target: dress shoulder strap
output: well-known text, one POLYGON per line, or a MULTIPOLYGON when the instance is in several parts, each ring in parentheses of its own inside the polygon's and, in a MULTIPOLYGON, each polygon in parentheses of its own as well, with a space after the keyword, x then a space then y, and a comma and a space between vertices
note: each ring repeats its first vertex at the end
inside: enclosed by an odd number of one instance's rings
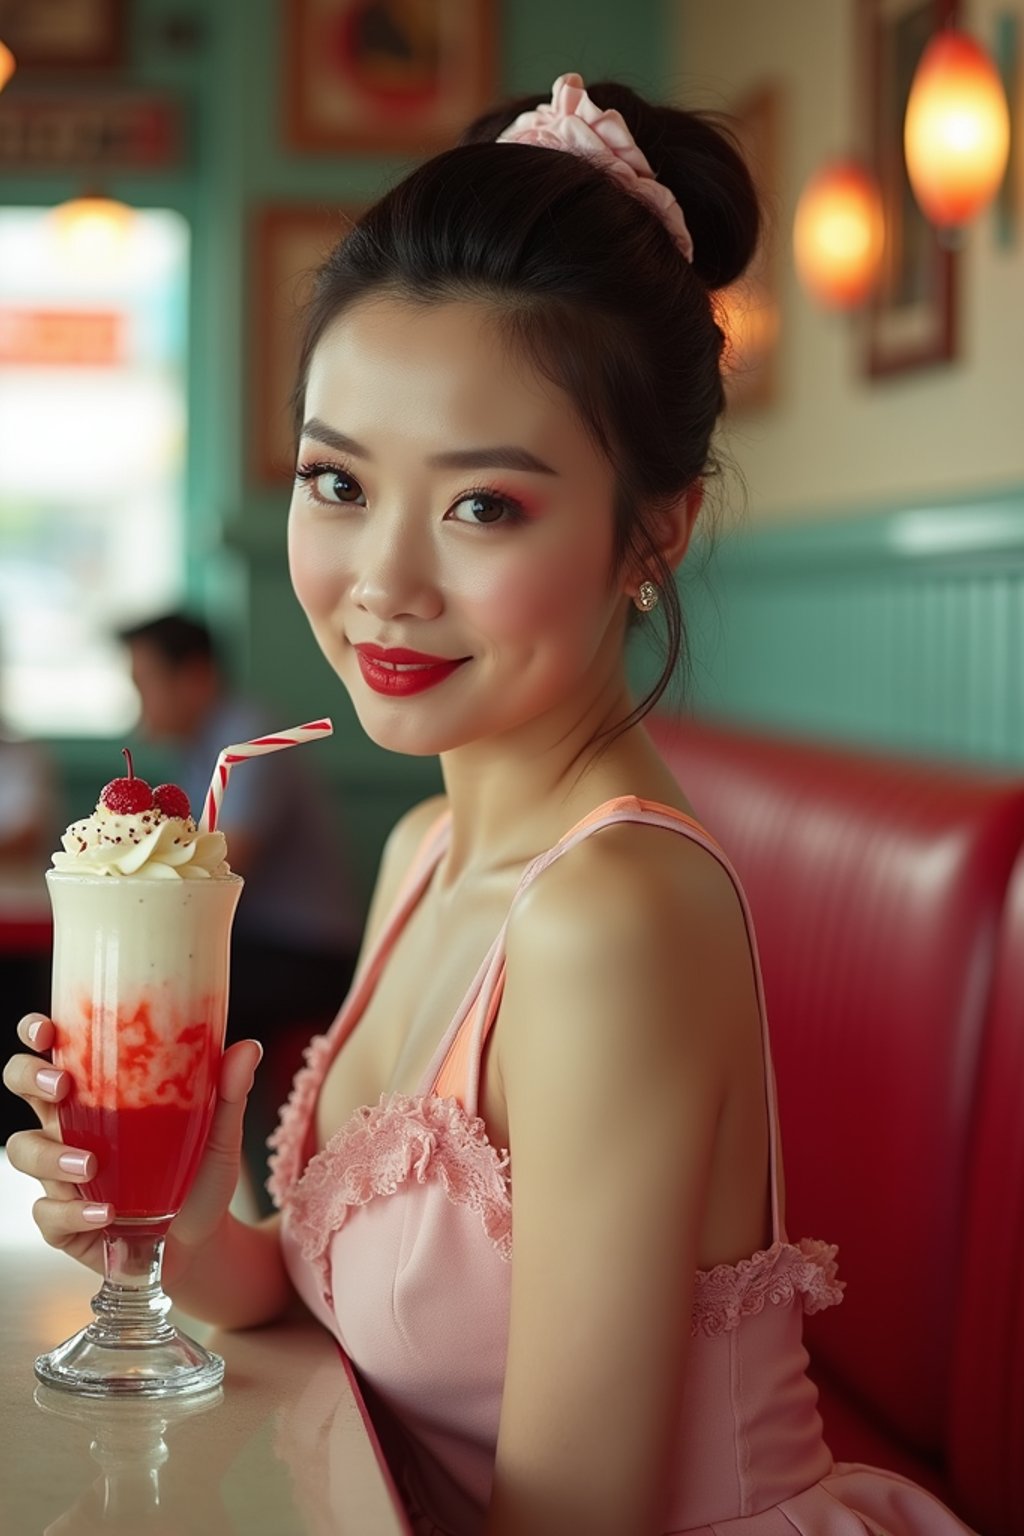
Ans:
POLYGON ((446 809, 433 821, 423 836, 375 941, 363 958, 356 971, 348 994, 327 1035, 332 1047, 331 1060, 358 1022, 400 933, 423 893, 448 844, 451 821, 450 814, 446 809))
MULTIPOLYGON (((554 846, 529 864, 521 878, 512 903, 546 868, 582 841, 605 827, 621 823, 638 823, 657 826, 692 839, 715 857, 731 878, 741 906, 750 950, 760 1016, 770 1147, 770 1176, 773 1242, 786 1240, 781 1214, 779 1138, 777 1100, 762 976, 751 911, 737 873, 718 842, 698 821, 673 807, 630 795, 604 802, 577 823, 554 846)), ((484 1047, 499 1010, 505 975, 505 939, 509 918, 505 921, 458 1016, 439 1048, 427 1078, 432 1093, 458 1098, 469 1114, 478 1114, 480 1075, 484 1047)))

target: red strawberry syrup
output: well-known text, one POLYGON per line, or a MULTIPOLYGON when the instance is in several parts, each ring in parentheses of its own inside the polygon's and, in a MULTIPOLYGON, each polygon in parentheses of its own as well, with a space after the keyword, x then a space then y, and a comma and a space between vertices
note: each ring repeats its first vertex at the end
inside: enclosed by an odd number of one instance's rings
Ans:
MULTIPOLYGON (((172 1076, 147 1085, 144 1095, 153 1101, 140 1103, 139 1075, 150 1054, 149 1029, 129 1042, 131 1027, 139 1022, 140 1009, 129 1018, 117 1019, 117 1078, 134 1104, 87 1103, 74 1087, 58 1109, 64 1144, 96 1154, 97 1175, 81 1187, 85 1200, 112 1204, 116 1218, 135 1217, 148 1220, 172 1216, 179 1210, 195 1174, 206 1141, 215 1104, 217 1071, 220 1055, 220 1032, 203 1023, 193 1023, 179 1035, 176 1068, 172 1076)), ((116 1097, 116 1083, 98 1095, 103 1100, 116 1097)))

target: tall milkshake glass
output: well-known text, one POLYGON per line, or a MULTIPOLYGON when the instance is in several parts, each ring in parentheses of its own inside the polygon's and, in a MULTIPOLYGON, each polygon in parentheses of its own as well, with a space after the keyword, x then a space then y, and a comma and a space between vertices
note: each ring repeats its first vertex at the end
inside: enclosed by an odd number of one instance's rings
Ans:
POLYGON ((168 1322, 170 1303, 161 1286, 161 1266, 166 1232, 190 1188, 210 1130, 226 1021, 231 925, 243 882, 226 867, 209 879, 177 879, 139 871, 131 878, 49 870, 47 879, 54 917, 52 1018, 55 1025, 54 1064, 70 1073, 73 1087, 59 1107, 60 1132, 66 1144, 94 1152, 98 1171, 82 1190, 88 1201, 110 1203, 115 1217, 104 1232, 105 1278, 92 1304, 94 1319, 85 1329, 36 1361, 36 1375, 48 1385, 95 1396, 128 1395, 159 1397, 208 1390, 223 1379, 223 1362, 168 1322))

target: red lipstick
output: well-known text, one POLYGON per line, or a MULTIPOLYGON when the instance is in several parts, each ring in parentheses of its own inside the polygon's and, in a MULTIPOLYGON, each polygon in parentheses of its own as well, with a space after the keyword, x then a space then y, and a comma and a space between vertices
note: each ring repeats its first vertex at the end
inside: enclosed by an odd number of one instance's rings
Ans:
POLYGON ((387 648, 370 643, 362 643, 355 646, 361 672, 365 682, 374 692, 396 698, 414 695, 436 686, 448 678, 469 658, 448 659, 399 647, 387 648))

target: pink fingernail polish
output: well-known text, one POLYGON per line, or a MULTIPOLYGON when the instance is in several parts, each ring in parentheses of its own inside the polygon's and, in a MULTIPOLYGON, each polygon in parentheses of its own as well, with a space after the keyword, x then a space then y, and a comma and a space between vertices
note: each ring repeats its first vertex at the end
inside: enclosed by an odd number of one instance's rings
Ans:
POLYGON ((64 1075, 62 1071, 53 1068, 45 1067, 37 1071, 35 1081, 37 1087, 41 1093, 51 1097, 56 1095, 64 1075))
POLYGON ((58 1160, 58 1165, 62 1171, 73 1176, 85 1177, 91 1172, 92 1154, 88 1152, 69 1152, 62 1153, 58 1160))
POLYGON ((34 1045, 41 1030, 43 1021, 40 1019, 36 1019, 26 1028, 26 1033, 29 1043, 34 1045))
POLYGON ((108 1224, 111 1218, 110 1206, 106 1204, 100 1204, 84 1203, 81 1212, 84 1219, 94 1224, 108 1224))

